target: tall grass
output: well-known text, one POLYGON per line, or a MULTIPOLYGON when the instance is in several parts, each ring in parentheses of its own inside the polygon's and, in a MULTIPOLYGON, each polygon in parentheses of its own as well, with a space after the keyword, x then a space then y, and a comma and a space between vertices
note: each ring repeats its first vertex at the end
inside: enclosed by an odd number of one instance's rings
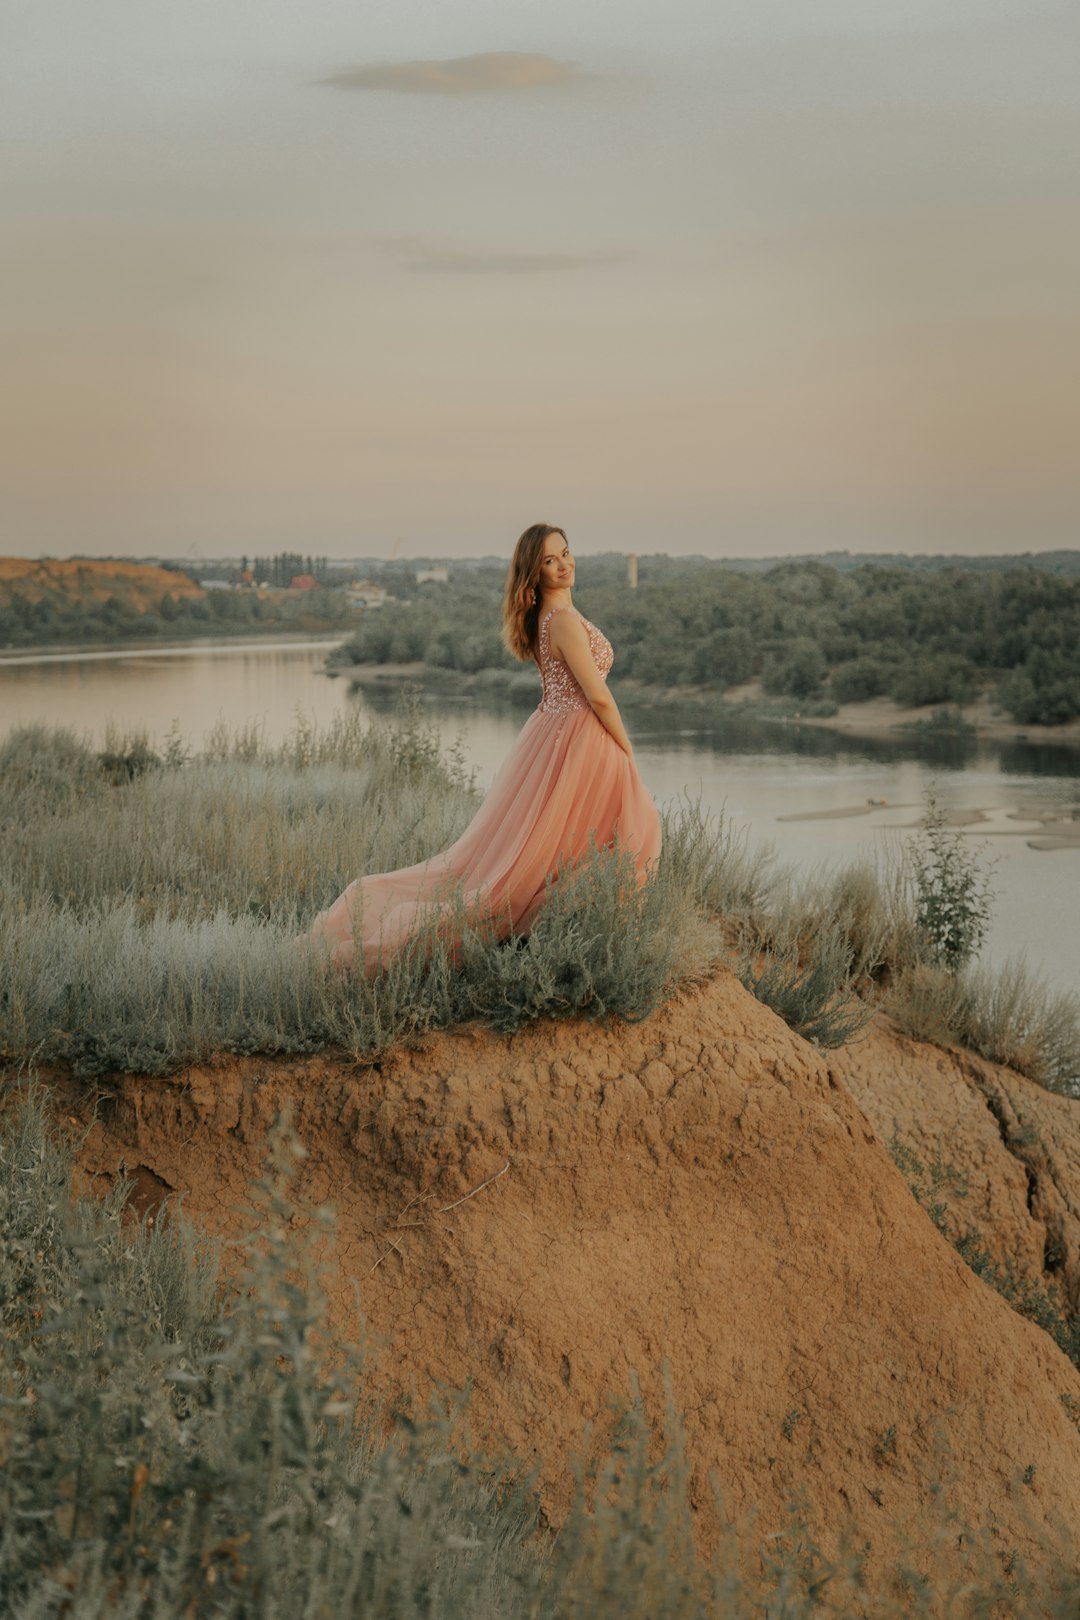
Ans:
POLYGON ((325 1335, 319 1261, 332 1231, 332 1213, 296 1198, 290 1173, 305 1150, 284 1124, 274 1135, 270 1166, 258 1188, 254 1221, 228 1289, 215 1287, 216 1251, 166 1208, 153 1225, 124 1217, 122 1184, 100 1203, 72 1196, 69 1149, 51 1138, 41 1097, 34 1088, 0 1120, 0 1586, 11 1620, 179 1620, 180 1616, 365 1617, 377 1620, 727 1620, 758 1615, 813 1620, 952 1614, 1066 1620, 1080 1599, 1075 1543, 1067 1525, 1035 1571, 945 1510, 929 1480, 927 1513, 939 1547, 964 1539, 968 1574, 950 1590, 939 1589, 908 1553, 876 1589, 865 1580, 866 1545, 853 1522, 818 1527, 793 1498, 786 1531, 754 1545, 728 1525, 715 1560, 707 1564, 694 1549, 684 1446, 669 1394, 662 1454, 656 1457, 651 1418, 631 1389, 607 1450, 579 1469, 577 1498, 557 1536, 540 1529, 532 1478, 510 1457, 485 1457, 463 1449, 464 1400, 452 1395, 423 1413, 393 1414, 369 1399, 362 1351, 325 1335))
POLYGON ((801 1035, 824 1049, 846 1044, 868 1023, 874 1007, 859 995, 851 976, 846 944, 837 928, 818 930, 805 953, 795 939, 774 942, 763 951, 752 930, 741 936, 735 971, 746 988, 801 1035))
POLYGON ((419 936, 372 981, 329 972, 318 948, 298 953, 293 944, 309 918, 360 873, 408 865, 452 843, 477 806, 476 786, 408 701, 393 720, 364 726, 341 715, 325 731, 301 721, 286 742, 271 749, 255 729, 212 735, 198 757, 176 738, 159 754, 140 733, 112 737, 99 757, 69 733, 24 727, 0 751, 0 807, 13 832, 0 853, 0 1057, 68 1061, 83 1076, 114 1069, 157 1074, 217 1051, 299 1052, 334 1046, 359 1054, 471 1016, 508 1031, 529 1017, 574 1013, 644 1017, 675 983, 706 972, 723 948, 710 913, 720 899, 754 884, 754 865, 724 821, 686 805, 667 814, 665 852, 656 879, 639 890, 624 852, 598 853, 558 879, 527 940, 499 944, 484 921, 448 904, 440 924, 419 936))
POLYGON ((741 982, 806 1038, 826 1047, 850 1042, 879 1009, 903 1032, 937 1044, 960 1044, 1011 1067, 1054 1092, 1080 1097, 1080 995, 1041 986, 1018 956, 995 968, 970 960, 985 920, 989 876, 973 869, 974 857, 943 825, 935 811, 933 861, 922 850, 892 847, 839 868, 824 866, 798 875, 787 868, 768 873, 752 907, 727 912, 725 930, 741 982))
POLYGON ((1071 1097, 1080 1097, 1080 997, 1074 992, 1056 991, 1038 983, 1022 960, 1013 956, 995 971, 981 965, 956 974, 927 963, 913 965, 890 989, 886 1007, 902 1032, 942 1044, 958 1043, 1024 1074, 1049 1090, 1071 1097))
POLYGON ((100 1205, 72 1199, 67 1156, 48 1138, 41 1103, 32 1096, 0 1146, 0 1249, 4 1468, 0 1477, 0 1581, 7 1615, 148 1616, 340 1613, 414 1614, 448 1612, 497 1616, 534 1565, 521 1544, 535 1514, 521 1486, 494 1494, 488 1472, 460 1465, 451 1446, 449 1419, 398 1429, 396 1445, 380 1444, 376 1410, 363 1407, 363 1359, 346 1345, 329 1365, 319 1353, 318 1242, 330 1215, 289 1200, 288 1163, 302 1148, 284 1132, 277 1137, 272 1170, 257 1190, 256 1222, 234 1290, 218 1298, 211 1259, 179 1217, 127 1228, 121 1220, 122 1186, 100 1205))
POLYGON ((1012 957, 994 975, 979 967, 963 982, 962 1042, 987 1057, 1020 1070, 1049 1089, 1080 1097, 1080 997, 1074 992, 1057 992, 1037 983, 1023 961, 1012 957))
POLYGON ((130 898, 140 919, 161 915, 191 920, 212 917, 221 909, 287 925, 329 903, 358 872, 388 870, 417 861, 455 840, 476 808, 478 793, 461 764, 441 751, 435 734, 421 724, 414 703, 407 702, 392 722, 363 723, 359 713, 339 711, 323 729, 299 713, 290 736, 277 746, 267 743, 257 725, 212 731, 200 756, 178 750, 169 765, 149 750, 144 733, 112 734, 102 755, 96 755, 67 728, 18 727, 0 748, 0 818, 6 830, 0 853, 0 903, 12 896, 28 905, 40 897, 79 916, 130 898), (130 778, 116 761, 141 762, 130 778))
POLYGON ((734 920, 735 969, 743 984, 804 1037, 825 1048, 844 1045, 858 1034, 874 1015, 877 984, 918 953, 918 935, 902 872, 886 859, 864 860, 836 870, 824 866, 799 875, 783 869, 753 907, 734 920))
POLYGON ((528 939, 499 945, 482 919, 452 908, 372 982, 329 972, 317 950, 298 954, 292 941, 355 877, 417 862, 451 844, 474 814, 480 795, 458 749, 446 750, 408 692, 393 719, 372 722, 343 710, 323 729, 298 710, 290 736, 270 745, 259 725, 214 729, 197 755, 174 730, 159 749, 143 731, 110 730, 99 753, 68 728, 18 727, 0 747, 0 1059, 65 1060, 84 1076, 115 1069, 158 1074, 216 1051, 294 1053, 335 1046, 359 1055, 467 1017, 510 1031, 524 1019, 575 1013, 644 1017, 672 989, 726 958, 748 988, 804 1036, 827 1048, 853 1039, 880 1005, 923 1038, 965 1041, 1058 1090, 1080 1094, 1080 1008, 1075 999, 1042 995, 1021 968, 947 976, 925 908, 954 924, 967 896, 984 894, 964 847, 938 825, 932 863, 890 858, 797 876, 730 823, 684 798, 664 814, 664 848, 656 879, 639 892, 622 856, 597 856, 558 880, 528 939))

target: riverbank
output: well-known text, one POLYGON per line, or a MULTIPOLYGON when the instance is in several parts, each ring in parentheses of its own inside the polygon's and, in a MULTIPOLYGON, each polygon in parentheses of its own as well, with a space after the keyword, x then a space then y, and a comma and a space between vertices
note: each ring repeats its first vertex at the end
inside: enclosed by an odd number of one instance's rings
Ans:
MULTIPOLYGON (((810 726, 870 739, 909 735, 964 736, 990 741, 1080 748, 1080 717, 1062 725, 1022 725, 1005 715, 987 695, 967 705, 903 706, 886 697, 829 707, 831 712, 813 712, 814 705, 768 695, 757 680, 718 693, 714 687, 657 687, 632 679, 617 681, 617 693, 638 708, 695 708, 784 725, 810 726)), ((409 682, 428 688, 464 695, 509 697, 527 703, 539 695, 539 684, 528 671, 485 670, 473 675, 433 668, 418 661, 412 663, 331 666, 326 674, 346 677, 357 687, 386 687, 409 682)))
MULTIPOLYGON (((799 724, 823 727, 860 736, 879 736, 930 729, 941 734, 947 733, 951 726, 958 733, 1001 742, 1022 742, 1080 747, 1080 718, 1058 725, 1021 724, 1008 716, 988 697, 984 696, 972 703, 960 705, 904 707, 885 697, 839 705, 834 716, 794 715, 799 724)), ((734 701, 734 689, 726 695, 726 701, 734 701)))
POLYGON ((256 647, 262 645, 333 643, 347 639, 348 628, 292 628, 278 633, 265 625, 246 633, 198 635, 179 638, 143 638, 121 642, 106 640, 50 643, 23 649, 0 648, 0 666, 19 665, 58 659, 76 659, 84 656, 121 658, 128 655, 196 649, 202 651, 232 647, 256 647))

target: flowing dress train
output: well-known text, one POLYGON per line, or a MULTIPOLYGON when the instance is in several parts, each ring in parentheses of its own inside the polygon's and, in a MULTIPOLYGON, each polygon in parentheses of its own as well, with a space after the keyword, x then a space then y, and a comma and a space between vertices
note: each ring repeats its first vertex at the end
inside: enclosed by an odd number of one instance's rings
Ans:
MULTIPOLYGON (((571 670, 550 652, 549 629, 552 613, 577 610, 558 607, 547 612, 539 629, 537 658, 543 694, 469 826, 447 850, 417 865, 353 880, 330 906, 317 914, 306 937, 330 942, 332 963, 350 970, 361 952, 365 974, 373 975, 458 887, 466 903, 493 917, 499 937, 525 933, 545 897, 547 880, 564 860, 572 863, 588 853, 591 838, 601 848, 615 840, 632 852, 640 883, 644 881, 661 850, 661 819, 635 765, 596 716, 571 670)), ((614 659, 611 645, 597 628, 582 616, 595 664, 605 681, 614 659)))

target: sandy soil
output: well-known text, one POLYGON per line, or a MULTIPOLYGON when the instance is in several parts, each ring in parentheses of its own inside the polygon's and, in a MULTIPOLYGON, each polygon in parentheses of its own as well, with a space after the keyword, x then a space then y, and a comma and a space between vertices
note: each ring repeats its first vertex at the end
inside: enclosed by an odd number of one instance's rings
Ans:
POLYGON ((900 1039, 885 1023, 841 1054, 816 1052, 723 971, 636 1026, 541 1022, 505 1039, 475 1026, 443 1034, 364 1066, 330 1052, 300 1060, 223 1057, 162 1080, 109 1075, 87 1088, 49 1074, 60 1110, 87 1127, 83 1171, 104 1187, 126 1164, 145 1210, 182 1190, 186 1212, 229 1239, 249 1230, 251 1191, 274 1119, 289 1106, 308 1153, 299 1170, 303 1195, 338 1212, 328 1276, 334 1335, 366 1335, 373 1391, 423 1404, 440 1386, 470 1387, 475 1442, 537 1462, 544 1515, 556 1525, 570 1502, 573 1461, 591 1424, 596 1445, 610 1430, 609 1398, 626 1399, 635 1372, 651 1417, 662 1421, 666 1367, 684 1420, 696 1535, 709 1549, 730 1517, 752 1545, 786 1525, 786 1502, 800 1488, 826 1542, 848 1521, 869 1544, 868 1574, 885 1578, 904 1542, 932 1582, 969 1570, 967 1545, 933 1540, 939 1480, 943 1503, 1037 1566, 1080 1496, 1080 1437, 1064 1403, 1080 1399, 1080 1373, 1046 1334, 972 1273, 914 1198, 882 1138, 895 1127, 925 1154, 937 1139, 971 1176, 970 1213, 997 1252, 1075 1289, 1080 1272, 1080 1106, 1042 1093, 1006 1070, 900 1039))
MULTIPOLYGON (((861 737, 881 737, 930 720, 941 705, 927 705, 922 708, 904 708, 890 698, 872 698, 864 703, 843 703, 831 719, 811 719, 809 715, 798 718, 799 726, 823 726, 835 731, 845 731, 861 737)), ((1074 719, 1064 726, 1024 726, 997 709, 987 697, 976 702, 957 705, 957 713, 982 737, 992 737, 1000 742, 1048 742, 1080 747, 1080 719, 1074 719)))
MULTIPOLYGON (((954 808, 943 811, 943 824, 956 829, 970 829, 997 837, 1023 837, 1030 847, 1042 850, 1080 848, 1080 803, 1072 807, 1076 814, 1074 819, 1063 819, 1060 805, 1027 804, 1013 809, 954 808)), ((890 803, 885 800, 869 799, 862 804, 777 815, 777 822, 805 822, 868 817, 873 825, 915 829, 925 823, 922 808, 918 803, 890 803), (903 812, 904 820, 897 819, 898 812, 903 812)))

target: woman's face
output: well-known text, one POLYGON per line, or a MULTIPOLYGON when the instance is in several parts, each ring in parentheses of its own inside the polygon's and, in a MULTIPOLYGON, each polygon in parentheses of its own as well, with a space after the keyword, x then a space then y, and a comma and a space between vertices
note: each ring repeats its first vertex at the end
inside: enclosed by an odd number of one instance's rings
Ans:
POLYGON ((540 573, 539 586, 542 593, 571 588, 574 582, 575 564, 566 541, 559 533, 551 533, 546 539, 540 573))

